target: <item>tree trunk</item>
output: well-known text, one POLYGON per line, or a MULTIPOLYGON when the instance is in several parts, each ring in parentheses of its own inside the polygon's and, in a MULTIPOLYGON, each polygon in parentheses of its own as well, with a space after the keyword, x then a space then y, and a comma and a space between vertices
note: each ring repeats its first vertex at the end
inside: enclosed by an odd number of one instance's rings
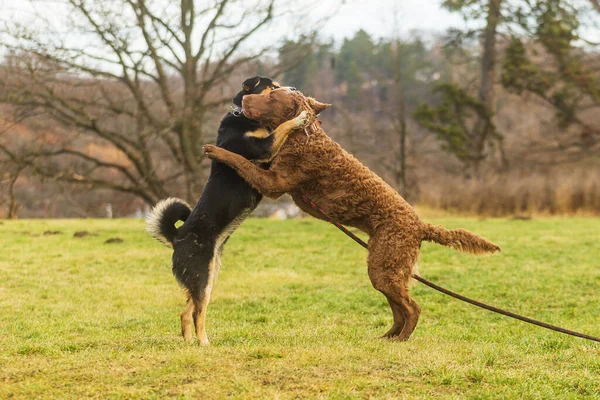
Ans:
POLYGON ((488 119, 480 116, 477 121, 473 133, 472 173, 476 176, 478 175, 485 147, 485 143, 490 130, 493 117, 495 101, 494 94, 495 75, 496 57, 497 59, 496 45, 497 29, 501 19, 501 5, 503 0, 489 0, 488 7, 487 23, 484 33, 483 52, 481 64, 481 82, 479 94, 479 99, 492 116, 488 119))
POLYGON ((396 181, 399 186, 401 194, 407 199, 409 196, 407 184, 407 162, 406 164, 407 131, 405 103, 404 88, 402 82, 401 59, 401 45, 398 39, 396 46, 396 68, 395 75, 397 120, 398 122, 397 129, 399 134, 400 144, 398 157, 399 167, 396 176, 396 181))
POLYGON ((14 192, 14 186, 19 176, 20 171, 17 171, 12 178, 9 184, 9 200, 8 219, 18 219, 18 210, 19 206, 15 199, 14 192))

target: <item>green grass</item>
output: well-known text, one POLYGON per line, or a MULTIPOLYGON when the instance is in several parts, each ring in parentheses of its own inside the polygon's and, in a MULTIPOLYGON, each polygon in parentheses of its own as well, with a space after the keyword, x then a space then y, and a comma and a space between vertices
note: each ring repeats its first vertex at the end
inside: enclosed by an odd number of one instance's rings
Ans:
MULTIPOLYGON (((366 272, 366 251, 332 227, 317 220, 291 221, 248 220, 226 245, 223 266, 207 318, 211 347, 186 346, 179 335, 179 317, 185 299, 170 272, 170 251, 146 236, 141 220, 98 220, 6 221, 0 227, 0 398, 259 398, 474 398, 538 399, 600 398, 600 345, 555 333, 475 308, 416 283, 411 292, 424 310, 410 342, 400 343, 378 339, 391 325, 391 314, 383 296, 371 288, 366 272), (73 239, 77 230, 87 230, 97 235, 73 239), (124 243, 104 244, 109 237, 122 237, 124 243), (59 230, 63 234, 43 236, 46 230, 59 230)), ((450 227, 464 227, 486 236, 504 248, 500 255, 476 257, 431 244, 423 244, 420 266, 421 275, 463 294, 559 325, 600 336, 600 219, 542 219, 531 221, 486 220, 447 218, 432 221, 450 227)))

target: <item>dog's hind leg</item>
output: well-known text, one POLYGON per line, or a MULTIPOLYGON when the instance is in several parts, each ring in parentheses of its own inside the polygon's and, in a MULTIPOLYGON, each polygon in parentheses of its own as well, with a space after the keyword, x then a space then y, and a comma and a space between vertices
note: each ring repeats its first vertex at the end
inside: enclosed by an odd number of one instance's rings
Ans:
POLYGON ((393 315, 393 324, 392 328, 381 337, 388 338, 392 338, 398 336, 402 330, 405 324, 405 319, 401 307, 395 303, 386 296, 389 305, 392 311, 393 315))
POLYGON ((193 299, 194 303, 194 309, 193 316, 197 339, 198 337, 199 344, 204 345, 208 345, 209 343, 205 327, 207 307, 210 299, 210 293, 205 291, 198 296, 193 299))
POLYGON ((206 244, 199 240, 197 234, 190 234, 174 243, 175 250, 173 254, 173 272, 180 284, 185 287, 189 296, 188 302, 184 311, 181 316, 182 330, 182 334, 185 340, 189 342, 193 337, 193 332, 190 320, 195 326, 196 334, 201 344, 208 344, 205 328, 205 315, 210 297, 211 287, 210 282, 211 278, 212 260, 214 253, 214 247, 211 243, 206 244))
POLYGON ((194 307, 193 317, 196 330, 196 335, 200 344, 205 345, 209 344, 206 331, 206 318, 207 310, 210 299, 217 277, 220 267, 220 254, 222 250, 222 247, 217 249, 213 258, 210 262, 208 268, 208 278, 206 282, 206 286, 202 288, 198 288, 193 297, 194 307))
POLYGON ((193 339, 193 315, 195 307, 194 301, 192 299, 189 295, 186 306, 180 317, 181 319, 181 325, 182 335, 184 339, 187 343, 191 343, 193 339))
POLYGON ((384 336, 403 341, 408 339, 417 325, 421 310, 418 304, 410 296, 408 290, 408 284, 411 278, 413 267, 417 261, 418 251, 418 243, 412 244, 408 238, 403 238, 401 232, 393 230, 383 230, 373 235, 369 241, 368 271, 373 287, 386 296, 394 316, 394 323, 392 327, 384 336))
POLYGON ((396 339, 400 341, 404 341, 408 340, 415 328, 418 322, 421 311, 421 309, 417 302, 409 296, 407 287, 404 284, 394 289, 396 293, 394 299, 401 308, 406 320, 405 324, 399 335, 394 337, 396 339))

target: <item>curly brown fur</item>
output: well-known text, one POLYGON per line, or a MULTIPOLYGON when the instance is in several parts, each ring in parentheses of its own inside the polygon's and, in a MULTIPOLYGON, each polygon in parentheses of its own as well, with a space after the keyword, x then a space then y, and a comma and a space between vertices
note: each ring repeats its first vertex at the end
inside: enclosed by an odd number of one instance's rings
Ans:
POLYGON ((492 253, 501 250, 498 246, 494 244, 482 237, 466 230, 462 229, 447 230, 441 226, 436 226, 425 223, 423 231, 424 235, 423 240, 435 242, 452 248, 461 251, 473 254, 477 254, 492 253))
POLYGON ((330 105, 319 103, 313 99, 305 96, 300 92, 286 88, 281 88, 264 95, 252 95, 246 96, 242 102, 242 107, 244 115, 251 119, 260 120, 261 125, 266 128, 275 129, 281 125, 299 115, 302 111, 306 111, 306 119, 312 123, 316 120, 317 115, 330 105), (294 99, 282 108, 282 102, 288 99, 294 99), (261 96, 263 97, 253 97, 261 100, 257 101, 248 100, 248 97, 261 96), (277 108, 277 112, 272 112, 273 107, 277 108), (319 107, 314 107, 317 103, 322 105, 319 107))
MULTIPOLYGON (((276 198, 288 192, 302 210, 317 218, 324 219, 301 199, 304 195, 320 206, 328 217, 343 224, 358 228, 369 235, 368 275, 374 287, 385 295, 392 310, 394 322, 392 328, 383 336, 407 341, 417 324, 421 309, 409 295, 408 286, 415 269, 422 240, 430 240, 459 250, 475 253, 498 251, 499 247, 479 236, 461 229, 451 231, 422 222, 413 209, 398 193, 354 157, 345 151, 318 127, 308 139, 300 130, 292 133, 273 161, 269 170, 262 170, 240 156, 212 146, 205 147, 207 155, 231 166, 248 182, 265 196, 276 198)), ((245 96, 243 105, 246 115, 265 124, 278 125, 303 110, 311 110, 317 115, 328 106, 299 93, 277 89, 266 95, 245 96)))

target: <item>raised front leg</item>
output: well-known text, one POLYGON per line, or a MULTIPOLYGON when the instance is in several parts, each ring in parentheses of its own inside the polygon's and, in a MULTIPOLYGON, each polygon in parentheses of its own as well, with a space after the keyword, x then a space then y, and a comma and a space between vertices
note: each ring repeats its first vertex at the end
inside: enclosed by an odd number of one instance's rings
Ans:
POLYGON ((271 147, 271 156, 265 161, 270 162, 277 154, 287 139, 290 133, 298 129, 304 128, 306 126, 308 115, 307 111, 303 111, 295 118, 287 121, 278 126, 271 134, 274 138, 273 143, 271 147))
POLYGON ((281 169, 275 170, 274 169, 264 170, 254 164, 240 155, 212 145, 205 145, 204 150, 207 157, 223 163, 231 167, 246 181, 253 187, 265 196, 276 199, 292 189, 302 182, 303 174, 299 173, 297 169, 294 171, 289 171, 281 169))

